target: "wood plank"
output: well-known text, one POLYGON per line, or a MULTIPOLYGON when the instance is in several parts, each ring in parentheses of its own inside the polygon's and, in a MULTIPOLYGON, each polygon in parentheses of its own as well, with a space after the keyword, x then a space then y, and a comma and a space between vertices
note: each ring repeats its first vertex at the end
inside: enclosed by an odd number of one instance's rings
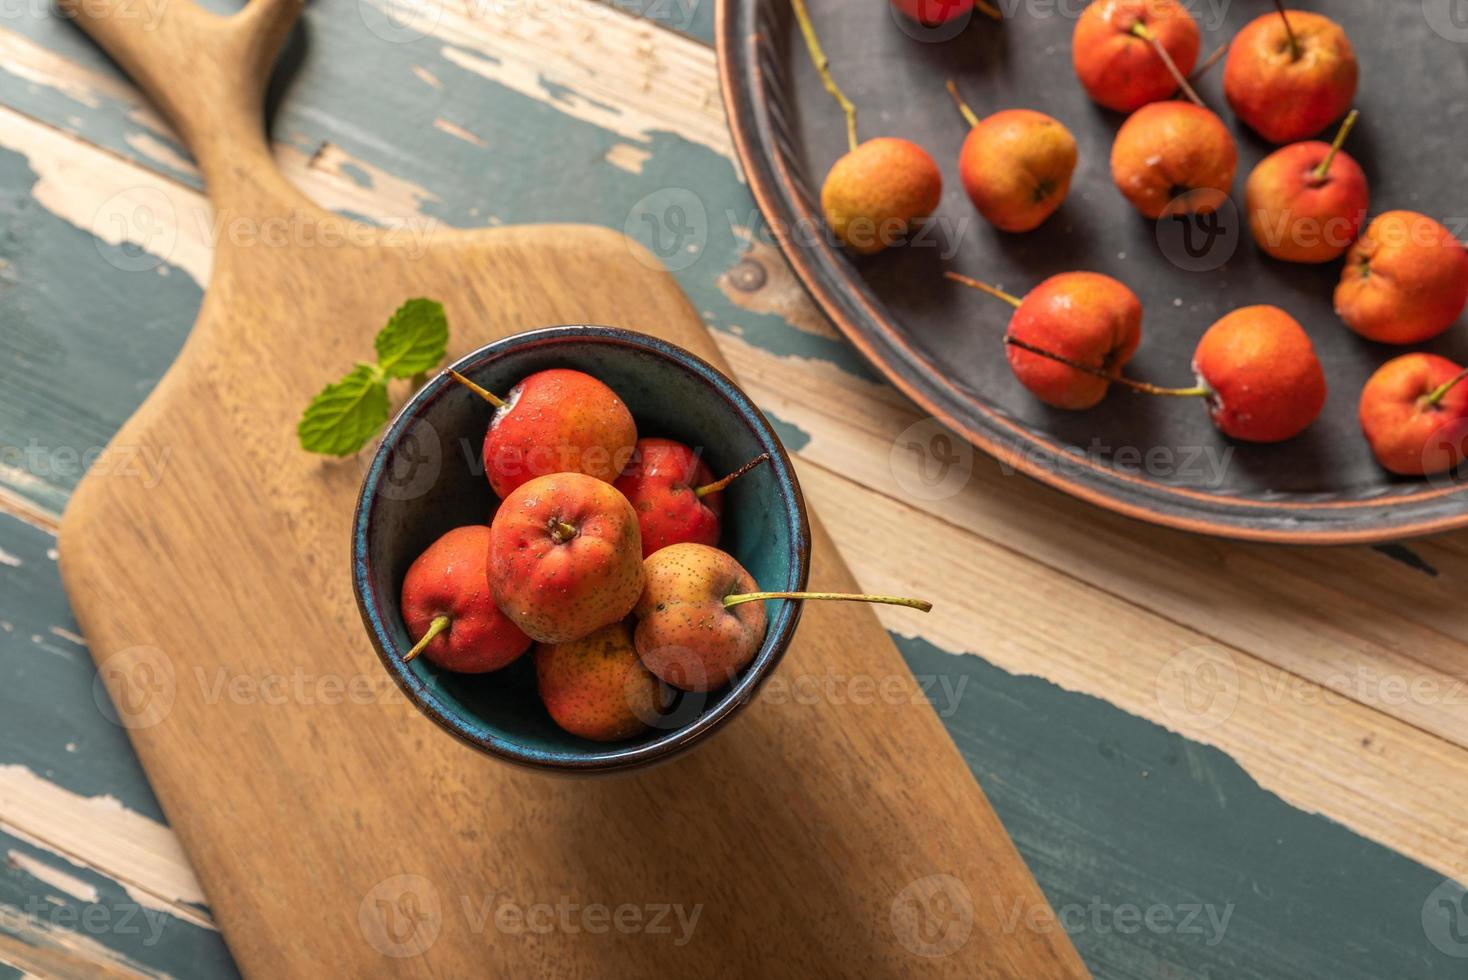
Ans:
MULTIPOLYGON (((905 934, 904 892, 937 880, 1043 907, 1044 899, 936 718, 877 703, 854 711, 798 705, 747 712, 738 739, 715 740, 678 762, 625 780, 559 781, 498 764, 443 736, 408 706, 217 698, 182 680, 163 685, 166 708, 129 733, 243 968, 273 975, 372 974, 396 951, 395 972, 426 976, 484 971, 517 977, 555 960, 561 973, 592 975, 686 972, 715 961, 735 973, 802 976, 821 968, 902 975, 922 953, 905 934), (498 898, 539 905, 548 893, 578 904, 675 901, 711 923, 677 943, 649 945, 639 930, 566 929, 507 940, 485 964, 481 920, 461 916, 456 904, 498 898), (413 921, 414 948, 399 949, 403 890, 439 909, 413 921), (312 909, 325 927, 294 934, 303 908, 312 909), (921 769, 905 765, 893 745, 924 755, 921 769)), ((436 234, 422 247, 345 223, 304 199, 279 173, 262 131, 256 95, 300 4, 278 0, 222 22, 188 4, 172 4, 154 31, 93 3, 76 8, 82 23, 162 106, 193 150, 218 215, 287 222, 307 233, 281 242, 220 238, 206 299, 184 352, 114 443, 174 451, 165 476, 152 488, 93 470, 70 498, 59 535, 63 579, 99 664, 132 650, 166 674, 272 677, 297 669, 340 679, 380 675, 344 576, 360 468, 303 454, 293 433, 298 410, 329 375, 367 350, 384 314, 413 294, 442 297, 454 328, 450 356, 540 323, 644 321, 648 330, 718 362, 718 350, 676 284, 624 237, 593 226, 545 225, 436 234)), ((950 976, 1084 976, 1071 944, 1044 914, 1015 930, 975 914, 962 941, 934 966, 950 976)), ((899 679, 907 672, 872 614, 809 609, 786 660, 814 671, 843 662, 899 679)), ((817 524, 813 530, 812 587, 849 591, 854 585, 817 524)), ((158 690, 135 671, 105 671, 113 698, 155 699, 158 690)))
MULTIPOLYGON (((1040 678, 1011 674, 975 656, 954 656, 922 639, 903 639, 898 644, 995 804, 1094 975, 1131 980, 1206 977, 1255 980, 1377 980, 1384 977, 1461 977, 1462 961, 1448 931, 1454 920, 1430 895, 1452 901, 1460 892, 1436 874, 1262 789, 1225 754, 1084 694, 1068 691, 1040 678), (1134 924, 1144 912, 1155 917, 1151 927, 1134 924), (1440 926, 1434 934, 1424 932, 1427 921, 1440 926)), ((832 683, 831 697, 845 697, 858 688, 832 683)))
MULTIPOLYGON (((873 591, 910 590, 912 582, 950 583, 922 632, 925 639, 947 650, 969 650, 1007 671, 1038 674, 1066 689, 1097 694, 1123 710, 1154 721, 1197 742, 1223 748, 1261 784, 1303 810, 1327 813, 1352 829, 1445 874, 1463 874, 1468 832, 1461 820, 1462 801, 1468 798, 1468 774, 1462 749, 1346 698, 1330 698, 1324 690, 1188 627, 1157 618, 1099 588, 1055 572, 1044 563, 963 533, 956 526, 888 497, 866 492, 860 483, 807 460, 801 457, 801 483, 824 505, 843 554, 873 591), (951 541, 952 545, 918 550, 903 543, 951 541)), ((898 617, 884 616, 890 629, 912 628, 898 617)))
MULTIPOLYGON (((1199 542, 1102 515, 969 455, 972 477, 952 498, 913 501, 929 513, 940 513, 945 520, 1091 582, 1145 609, 1156 606, 1155 595, 1177 590, 1207 574, 1211 562, 1166 555, 1135 560, 1128 576, 1109 571, 1140 534, 1179 539, 1179 547, 1267 554, 1269 549, 1199 542)), ((844 371, 818 358, 777 357, 740 339, 738 332, 718 335, 720 346, 763 406, 816 436, 801 455, 840 470, 865 486, 893 488, 893 465, 908 467, 900 478, 913 485, 920 459, 891 452, 902 430, 920 418, 889 386, 874 382, 860 386, 844 371)), ((1344 767, 1336 771, 1333 780, 1285 793, 1289 798, 1440 868, 1443 851, 1420 840, 1383 838, 1386 828, 1370 812, 1370 802, 1356 795, 1334 796, 1328 787, 1352 783, 1356 766, 1337 756, 1344 767)), ((723 283, 730 297, 806 324, 820 320, 771 249, 757 246, 743 261, 759 263, 768 287, 745 292, 723 283)), ((1243 670, 1263 670, 1275 695, 1269 704, 1281 725, 1292 723, 1295 708, 1322 700, 1322 683, 1283 681, 1269 659, 1271 644, 1237 647, 1250 655, 1243 670)), ((1252 739, 1222 731, 1211 732, 1207 740, 1240 758, 1251 771, 1260 756, 1249 748, 1252 739)), ((203 204, 187 189, 165 180, 156 183, 182 213, 197 212, 203 204)), ((120 175, 93 174, 87 185, 100 188, 152 179, 146 171, 127 169, 120 175)), ((885 555, 855 556, 855 566, 863 580, 885 573, 885 555)), ((1428 833, 1427 841, 1453 840, 1454 822, 1438 806, 1431 818, 1442 822, 1428 833)), ((1005 665, 1055 679, 1059 676, 1047 658, 1035 652, 1032 662, 1005 665)), ((1157 704, 1145 698, 1129 700, 1130 709, 1168 725, 1171 721, 1157 704)), ((1161 618, 1166 630, 1198 599, 1186 592, 1167 608, 1181 611, 1161 618)), ((341 177, 312 170, 296 174, 307 186, 334 185, 341 177)), ((1091 675, 1090 691, 1111 698, 1110 678, 1103 673, 1091 675)), ((1367 549, 1340 549, 1364 555, 1365 561, 1395 568, 1397 564, 1367 549)), ((954 629, 940 639, 951 650, 972 649, 954 629)), ((1252 616, 1268 615, 1270 599, 1257 591, 1252 616)), ((1267 785, 1278 789, 1281 781, 1274 769, 1253 773, 1267 785)), ((1212 574, 1231 590, 1239 588, 1225 568, 1212 574)), ((86 196, 66 195, 80 213, 86 213, 86 196)), ((1452 718, 1451 704, 1424 706, 1452 718)), ((943 605, 951 604, 948 589, 936 591, 943 605)), ((35 124, 11 119, 14 130, 35 124)), ((1286 619, 1295 612, 1284 608, 1273 615, 1286 619)), ((47 153, 31 150, 35 160, 50 159, 47 153)), ((179 228, 180 241, 187 241, 188 227, 179 228)))
MULTIPOLYGON (((704 298, 709 292, 705 284, 711 263, 725 261, 727 257, 722 251, 711 248, 706 254, 704 263, 683 274, 682 278, 699 300, 700 308, 711 309, 711 321, 737 335, 741 332, 748 336, 752 345, 761 345, 758 350, 768 357, 770 351, 782 351, 788 355, 794 353, 799 355, 801 364, 829 360, 843 365, 844 370, 856 377, 861 377, 861 371, 853 369, 849 361, 843 361, 838 357, 832 357, 829 349, 818 345, 800 346, 786 341, 770 324, 770 319, 785 315, 795 322, 789 325, 796 328, 805 326, 812 335, 818 336, 820 330, 819 319, 810 317, 807 307, 802 307, 803 296, 796 295, 797 302, 784 305, 783 315, 780 311, 781 299, 778 293, 756 290, 753 299, 769 304, 762 309, 751 309, 747 316, 739 308, 719 306, 716 302, 705 302, 704 298), (745 331, 743 324, 747 320, 754 324, 755 328, 745 331), (817 324, 810 328, 812 320, 817 324)), ((1400 568, 1403 573, 1411 571, 1406 566, 1380 555, 1367 555, 1361 561, 1347 564, 1338 577, 1351 581, 1355 580, 1358 568, 1367 572, 1360 577, 1362 583, 1370 583, 1372 570, 1389 563, 1393 566, 1393 575, 1400 568), (1381 562, 1375 562, 1373 558, 1380 558, 1381 562)), ((650 161, 643 164, 648 176, 644 185, 650 189, 656 188, 657 175, 686 170, 678 161, 658 163, 659 158, 668 156, 668 148, 660 146, 650 161)), ((475 204, 463 197, 456 198, 450 193, 440 204, 441 212, 454 216, 455 220, 466 223, 475 220, 471 212, 475 204)), ((809 422, 804 409, 797 404, 789 414, 786 421, 802 427, 811 426, 808 430, 816 434, 817 450, 825 437, 821 434, 824 430, 819 421, 809 422)), ((389 164, 396 173, 402 174, 409 163, 390 148, 382 148, 382 152, 388 155, 388 159, 378 161, 389 164)), ((515 198, 527 197, 531 200, 526 209, 533 211, 535 207, 545 208, 544 202, 535 198, 532 187, 527 189, 533 192, 527 196, 525 187, 515 186, 515 198)), ((411 182, 418 186, 433 186, 437 192, 448 178, 432 180, 422 178, 420 167, 418 180, 411 182)), ((302 136, 299 144, 292 143, 304 155, 318 137, 302 136)), ((861 577, 865 580, 870 574, 881 574, 882 562, 872 559, 872 570, 861 569, 861 577)), ((865 409, 860 401, 850 401, 846 408, 846 414, 859 414, 865 409)), ((621 215, 603 214, 600 219, 615 226, 620 223, 621 215)), ((705 195, 705 199, 714 202, 727 199, 727 191, 712 195, 705 195)), ((329 128, 334 124, 330 121, 317 123, 311 131, 318 134, 323 132, 323 126, 329 128)), ((1440 607, 1443 611, 1442 619, 1449 620, 1450 603, 1443 603, 1440 607)), ((416 138, 410 128, 405 128, 405 140, 411 143, 416 138)), ((323 112, 319 104, 310 111, 319 121, 323 112)), ((329 108, 333 104, 341 106, 343 101, 338 97, 334 103, 329 98, 323 103, 329 108)), ((1431 550, 1414 545, 1418 553, 1431 554, 1431 550)), ((89 136, 106 141, 108 135, 97 136, 89 130, 89 136)), ((514 220, 513 208, 501 212, 514 220)), ((773 400, 767 400, 762 393, 760 399, 766 405, 774 404, 773 400)), ((132 149, 132 143, 122 143, 123 151, 132 149)), ((726 354, 730 353, 730 344, 721 342, 726 354)), ((1034 665, 1037 670, 1044 670, 1046 665, 1042 662, 1034 665)), ((580 145, 580 136, 572 136, 572 143, 580 145)), ((726 292, 722 298, 732 300, 734 293, 726 292)), ((1365 592, 1371 592, 1369 585, 1361 584, 1360 588, 1365 592)), ((1043 499, 1045 492, 1030 488, 1043 499)), ((889 486, 893 478, 889 472, 885 479, 889 486)), ((613 200, 619 199, 619 194, 610 194, 613 200)), ((1286 711, 1282 716, 1287 723, 1289 716, 1286 711)), ((138 159, 147 159, 147 154, 141 154, 138 159)), ((300 134, 290 133, 291 138, 295 139, 300 134)), ((1039 516, 1043 517, 1045 512, 1042 506, 1039 516)), ((780 413, 786 414, 783 404, 780 413)), ((303 91, 305 87, 298 87, 297 91, 303 91)), ((344 145, 351 141, 341 140, 344 145)), ((623 196, 622 201, 632 198, 623 196)), ((963 649, 962 644, 954 649, 963 649)), ((1019 484, 1025 481, 1011 481, 1019 484)), ((1380 975, 1393 975, 1388 972, 1380 975)))
MULTIPOLYGON (((1286 609, 1270 608, 1279 585, 1235 591, 1228 600, 1236 611, 1242 603, 1262 603, 1263 614, 1253 605, 1250 616, 1225 615, 1215 624, 1222 638, 1268 658, 1267 647, 1274 643, 1295 654, 1278 665, 1314 679, 1336 690, 1354 689, 1351 695, 1381 704, 1383 699, 1370 684, 1372 673, 1385 672, 1396 678, 1415 668, 1411 658, 1397 651, 1390 642, 1374 642, 1365 654, 1357 654, 1360 637, 1375 637, 1378 608, 1351 600, 1337 601, 1315 589, 1307 576, 1295 576, 1282 584, 1288 594, 1293 589, 1295 601, 1286 609), (1295 610, 1323 609, 1327 612, 1304 619, 1304 627, 1292 625, 1295 610), (1330 623, 1332 613, 1353 614, 1343 629, 1330 623)), ((1187 562, 1193 569, 1219 566, 1210 544, 1199 555, 1196 549, 1180 560, 1144 563, 1157 571, 1152 577, 1141 579, 1132 599, 1148 604, 1160 584, 1197 583, 1177 604, 1157 610, 1173 619, 1214 596, 1218 576, 1199 581, 1196 572, 1178 577, 1179 566, 1187 562)), ((626 76, 604 76, 576 63, 563 51, 557 64, 586 103, 598 103, 626 82, 626 76)), ((1399 647, 1408 647, 1437 667, 1458 663, 1456 647, 1440 645, 1420 628, 1397 621, 1387 627, 1399 647)), ((513 60, 518 56, 513 46, 487 47, 496 43, 496 27, 484 22, 465 23, 449 19, 436 23, 434 36, 462 40, 467 37, 482 52, 491 51, 497 57, 513 60)), ((1432 704, 1382 705, 1385 710, 1421 708, 1410 715, 1393 713, 1438 734, 1454 738, 1451 705, 1432 704)), ((1245 555, 1243 571, 1259 580, 1273 577, 1270 557, 1241 548, 1235 553, 1245 555)), ((625 49, 637 47, 636 27, 621 28, 614 20, 608 28, 609 46, 625 49)), ((1366 553, 1361 564, 1369 573, 1385 564, 1376 554, 1366 553)), ((1161 552, 1177 551, 1168 538, 1146 532, 1161 552)), ((1440 669, 1433 682, 1451 686, 1461 679, 1440 669)), ((675 89, 683 78, 675 70, 657 75, 675 89)), ((1125 522, 1107 525, 1121 528, 1121 540, 1132 541, 1136 536, 1125 522)), ((1056 564, 1065 564, 1069 557, 1063 548, 1052 551, 1056 564)), ((1104 565, 1089 577, 1094 581, 1106 578, 1104 565)), ((689 62, 698 62, 697 51, 684 53, 689 62)), ((1334 565, 1338 562, 1307 559, 1310 563, 1334 565)), ((551 34, 558 44, 565 41, 564 34, 551 34)))
POLYGON ((1468 745, 1468 716, 1461 710, 1468 697, 1468 670, 1461 624, 1438 629, 1450 620, 1454 596, 1462 596, 1461 561, 1441 560, 1444 571, 1436 578, 1411 571, 1378 550, 1365 547, 1282 549, 1189 536, 1110 515, 1012 474, 949 434, 947 443, 959 456, 948 483, 924 489, 920 467, 935 465, 928 440, 947 432, 909 407, 898 407, 875 384, 852 398, 853 381, 821 363, 771 357, 728 342, 732 359, 776 413, 796 420, 813 437, 803 454, 979 535, 1117 595, 1172 622, 1184 622, 1215 639, 1332 692, 1460 745, 1468 745), (909 449, 915 441, 927 457, 909 449))
POLYGON ((123 730, 93 698, 96 674, 60 588, 54 537, 48 530, 0 515, 0 594, 8 599, 0 613, 0 714, 6 731, 0 743, 0 906, 2 930, 103 969, 124 960, 138 971, 209 976, 232 976, 231 960, 204 907, 202 890, 155 801, 123 730))

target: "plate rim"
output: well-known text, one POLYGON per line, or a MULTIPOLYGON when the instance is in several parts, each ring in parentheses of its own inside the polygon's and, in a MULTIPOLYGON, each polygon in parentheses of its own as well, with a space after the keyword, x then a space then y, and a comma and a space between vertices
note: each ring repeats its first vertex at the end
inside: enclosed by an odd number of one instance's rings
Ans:
POLYGON ((715 0, 715 51, 722 98, 735 154, 756 203, 801 285, 842 334, 882 376, 915 404, 1001 464, 1089 504, 1137 520, 1177 530, 1237 540, 1285 544, 1337 545, 1382 543, 1468 527, 1468 510, 1391 522, 1383 510, 1468 492, 1468 484, 1440 487, 1369 500, 1272 501, 1218 496, 1128 475, 1084 459, 1080 461, 1102 479, 1136 482, 1152 493, 1179 499, 1174 510, 1152 507, 1109 491, 1106 487, 1070 478, 1025 450, 1047 445, 998 413, 988 413, 991 422, 1015 431, 1012 444, 959 418, 933 394, 895 368, 894 359, 906 360, 915 372, 956 399, 961 397, 938 369, 900 337, 856 290, 834 291, 812 265, 817 256, 834 262, 839 252, 825 241, 797 242, 789 230, 817 217, 800 208, 798 193, 770 143, 767 102, 757 89, 762 74, 746 63, 768 39, 754 28, 760 5, 771 0, 715 0), (1292 527, 1264 526, 1228 513, 1233 507, 1287 521, 1315 514, 1355 510, 1365 512, 1355 521, 1333 517, 1292 527), (877 338, 857 321, 859 309, 876 329, 877 338), (878 337, 892 349, 878 350, 878 337))

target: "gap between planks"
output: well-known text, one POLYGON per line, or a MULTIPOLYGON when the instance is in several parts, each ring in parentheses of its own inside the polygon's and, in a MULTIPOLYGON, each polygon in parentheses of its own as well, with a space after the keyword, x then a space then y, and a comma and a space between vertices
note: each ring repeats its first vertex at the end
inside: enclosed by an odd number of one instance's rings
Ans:
POLYGON ((0 514, 5 514, 54 537, 58 531, 60 516, 35 504, 31 501, 16 493, 4 484, 0 484, 0 514))
POLYGON ((935 610, 924 617, 885 608, 875 610, 889 631, 922 637, 951 653, 976 655, 1013 674, 1038 676, 1067 690, 1092 696, 1228 754, 1262 786, 1298 808, 1324 814, 1361 834, 1444 874, 1467 878, 1468 835, 1461 823, 1461 801, 1468 797, 1468 773, 1462 748, 1358 702, 1323 698, 1310 705, 1287 705, 1291 718, 1281 720, 1278 693, 1304 681, 1182 623, 1162 618, 1111 593, 870 488, 820 462, 797 455, 800 478, 864 588, 880 592, 916 592, 935 599, 935 610), (1189 708, 1190 671, 1208 664, 1226 672, 1225 714, 1189 708), (915 551, 910 542, 946 540, 952 545, 915 551))

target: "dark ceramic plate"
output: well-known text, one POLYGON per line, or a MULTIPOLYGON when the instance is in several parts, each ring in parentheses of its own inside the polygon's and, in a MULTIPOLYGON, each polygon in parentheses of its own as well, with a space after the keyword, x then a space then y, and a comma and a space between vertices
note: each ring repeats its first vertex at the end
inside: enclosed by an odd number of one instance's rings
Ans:
MULTIPOLYGON (((1002 25, 977 15, 958 29, 924 29, 892 12, 885 0, 810 0, 809 7, 839 82, 859 108, 861 138, 889 135, 913 139, 931 152, 944 170, 945 190, 935 222, 922 240, 863 260, 832 245, 819 230, 819 181, 845 148, 843 118, 811 67, 786 0, 720 0, 717 22, 721 78, 735 144, 757 201, 801 280, 846 336, 910 398, 1004 463, 1102 507, 1165 525, 1233 537, 1296 543, 1338 543, 1398 538, 1468 525, 1462 479, 1403 480, 1378 469, 1356 425, 1356 403, 1361 386, 1377 366, 1404 350, 1365 343, 1338 322, 1330 301, 1341 263, 1312 267, 1270 261, 1250 241, 1237 207, 1224 210, 1212 237, 1143 219, 1124 200, 1109 179, 1109 148, 1123 117, 1091 104, 1073 75, 1070 36, 1083 3, 999 2, 1009 16, 1002 25), (1143 342, 1127 373, 1164 384, 1190 384, 1191 353, 1203 331, 1226 311, 1258 302, 1279 305, 1305 325, 1324 364, 1331 391, 1322 417, 1302 436, 1274 447, 1235 443, 1216 433, 1200 404, 1114 392, 1097 409, 1081 414, 1048 409, 1029 396, 1007 371, 1001 341, 1010 308, 941 278, 947 268, 1023 293, 1049 275, 1080 268, 1106 273, 1128 283, 1144 303, 1143 342), (1068 200, 1043 227, 1025 236, 1000 233, 977 216, 957 181, 956 160, 966 129, 942 89, 952 76, 980 116, 1005 108, 1030 107, 1055 115, 1077 135, 1081 157, 1068 200)), ((1347 146, 1372 180, 1372 214, 1395 208, 1424 211, 1463 236, 1468 196, 1461 132, 1468 101, 1468 27, 1451 20, 1449 0, 1391 0, 1371 3, 1302 4, 1340 20, 1358 50, 1362 118, 1347 146)), ((1249 0, 1233 4, 1187 3, 1202 28, 1205 55, 1272 4, 1249 0)), ((1199 85, 1200 94, 1230 124, 1241 149, 1234 201, 1251 169, 1271 148, 1234 120, 1221 93, 1221 64, 1199 85)), ((1468 347, 1461 324, 1422 348, 1464 362, 1468 347)))
MULTIPOLYGON (((422 658, 404 664, 402 655, 411 645, 399 609, 401 586, 409 564, 440 535, 459 525, 489 523, 498 502, 484 475, 479 450, 493 411, 477 397, 442 374, 420 388, 389 427, 364 479, 353 526, 353 580, 361 617, 383 665, 410 700, 431 719, 467 743, 506 761, 555 772, 598 772, 638 767, 686 751, 725 723, 748 702, 785 653, 799 618, 801 603, 771 601, 768 633, 753 661, 729 687, 706 694, 685 694, 650 732, 622 743, 596 743, 563 732, 549 717, 537 694, 532 653, 499 672, 475 676, 442 671, 422 658)), ((700 449, 713 472, 723 473, 764 452, 772 458, 725 490, 722 546, 744 565, 763 590, 803 590, 808 576, 810 533, 802 496, 791 463, 767 420, 728 378, 689 352, 647 335, 607 327, 563 326, 527 332, 487 345, 451 366, 491 390, 506 391, 527 374, 557 366, 585 371, 607 384, 627 403, 641 435, 674 438, 700 449)))

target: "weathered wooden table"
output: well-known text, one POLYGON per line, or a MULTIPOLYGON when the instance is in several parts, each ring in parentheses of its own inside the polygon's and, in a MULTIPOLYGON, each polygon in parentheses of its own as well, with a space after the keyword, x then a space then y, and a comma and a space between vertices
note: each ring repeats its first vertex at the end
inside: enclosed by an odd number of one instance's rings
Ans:
MULTIPOLYGON (((776 253, 731 160, 710 45, 712 0, 479 0, 443 13, 409 0, 322 0, 308 11, 276 83, 275 143, 286 170, 321 204, 413 235, 429 227, 568 220, 622 228, 661 255, 706 317, 727 357, 798 456, 803 482, 860 580, 873 591, 920 591, 938 603, 931 617, 890 616, 900 646, 1094 973, 1109 977, 1463 977, 1468 961, 1468 830, 1460 817, 1468 800, 1468 617, 1463 616, 1468 536, 1327 551, 1237 545, 1157 530, 1073 502, 970 452, 884 385, 812 308, 776 253)), ((164 125, 106 59, 44 0, 9 4, 0 20, 0 781, 0 960, 5 976, 230 975, 235 968, 110 708, 59 589, 53 533, 71 487, 172 360, 197 309, 212 243, 222 235, 270 235, 203 210, 197 174, 164 125)), ((170 460, 122 451, 107 463, 153 479, 170 460)), ((854 678, 794 695, 836 699, 881 696, 854 678)), ((1026 910, 980 907, 974 913, 1022 922, 1026 910)), ((151 17, 165 0, 137 0, 137 17, 151 17)))

